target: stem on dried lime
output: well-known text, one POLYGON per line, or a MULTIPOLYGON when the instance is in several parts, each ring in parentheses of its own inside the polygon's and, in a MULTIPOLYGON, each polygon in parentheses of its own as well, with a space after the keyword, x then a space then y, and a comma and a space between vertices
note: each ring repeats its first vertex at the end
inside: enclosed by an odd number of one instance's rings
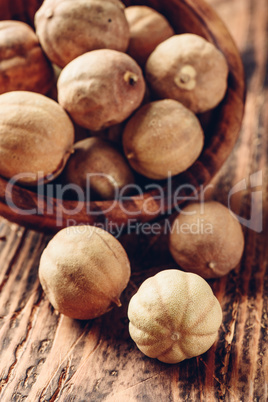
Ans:
POLYGON ((196 85, 196 75, 197 75, 196 71, 194 67, 190 65, 184 65, 179 71, 176 75, 174 79, 175 84, 179 87, 183 89, 190 90, 194 89, 196 85))

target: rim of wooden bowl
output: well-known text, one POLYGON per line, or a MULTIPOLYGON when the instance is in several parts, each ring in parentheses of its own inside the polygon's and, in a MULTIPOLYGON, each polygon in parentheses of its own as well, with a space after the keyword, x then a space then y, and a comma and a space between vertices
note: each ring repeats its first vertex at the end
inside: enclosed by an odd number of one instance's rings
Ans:
MULTIPOLYGON (((177 33, 188 32, 199 34, 216 45, 226 57, 229 67, 228 87, 225 97, 219 106, 212 112, 213 122, 209 128, 214 132, 209 138, 199 159, 186 171, 172 178, 172 194, 167 185, 163 185, 163 198, 160 199, 158 191, 145 192, 141 195, 131 197, 122 201, 101 201, 79 202, 67 200, 61 200, 48 196, 41 199, 36 192, 14 185, 11 190, 8 185, 8 181, 0 176, 0 214, 9 220, 30 228, 37 230, 54 232, 71 224, 101 224, 108 223, 125 226, 130 219, 140 222, 146 222, 154 219, 164 212, 170 212, 173 208, 186 200, 189 195, 186 188, 179 193, 181 199, 173 199, 174 190, 185 184, 191 186, 199 192, 201 186, 206 186, 221 167, 231 152, 238 138, 243 118, 245 98, 245 82, 243 65, 237 48, 230 34, 221 19, 211 7, 202 0, 170 0, 166 2, 159 0, 149 0, 141 4, 152 7, 165 15, 177 33), (76 211, 75 216, 72 211, 76 211)), ((127 6, 142 3, 135 1, 124 1, 127 6)))

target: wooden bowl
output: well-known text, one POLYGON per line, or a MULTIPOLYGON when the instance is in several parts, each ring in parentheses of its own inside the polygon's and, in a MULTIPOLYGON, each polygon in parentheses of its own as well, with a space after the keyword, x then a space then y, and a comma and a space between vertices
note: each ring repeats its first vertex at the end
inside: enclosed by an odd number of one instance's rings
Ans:
MULTIPOLYGON (((200 191, 201 186, 206 186, 221 167, 231 152, 238 137, 243 116, 245 97, 245 84, 243 67, 239 53, 234 42, 222 21, 209 5, 202 0, 169 0, 165 2, 161 0, 149 0, 142 3, 155 9, 165 15, 173 27, 176 33, 191 32, 202 36, 211 42, 222 51, 226 58, 229 66, 228 89, 225 97, 219 106, 206 116, 205 145, 202 153, 198 160, 186 171, 173 177, 169 187, 165 182, 162 186, 162 198, 159 197, 159 191, 147 191, 137 196, 133 196, 122 201, 95 201, 81 202, 57 199, 47 195, 42 197, 32 190, 22 188, 16 185, 11 188, 5 178, 0 178, 0 212, 2 216, 17 223, 37 230, 50 231, 56 231, 70 224, 98 224, 125 225, 131 218, 141 222, 151 221, 163 213, 170 213, 176 206, 185 201, 190 194, 190 185, 195 190, 200 191), (174 191, 183 185, 188 185, 179 192, 179 199, 174 197, 174 191)), ((33 25, 33 15, 43 1, 37 0, 18 0, 11 2, 7 0, 0 0, 0 19, 19 19, 33 25)), ((142 2, 125 0, 125 5, 141 4, 142 2)))

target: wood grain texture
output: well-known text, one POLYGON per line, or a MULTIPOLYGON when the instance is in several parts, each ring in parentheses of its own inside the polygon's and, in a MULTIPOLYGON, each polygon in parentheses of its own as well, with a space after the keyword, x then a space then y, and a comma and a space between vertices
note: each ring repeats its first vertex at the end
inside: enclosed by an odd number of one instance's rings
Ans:
POLYGON ((233 186, 245 179, 245 187, 233 195, 231 200, 232 210, 245 219, 250 219, 253 200, 255 200, 255 224, 257 223, 258 213, 262 213, 263 229, 258 233, 246 226, 243 227, 246 241, 245 251, 240 265, 228 275, 218 280, 209 281, 223 309, 223 323, 219 331, 218 339, 209 351, 203 355, 175 365, 168 365, 146 357, 139 351, 129 337, 126 313, 128 301, 142 281, 162 269, 176 267, 167 250, 167 238, 165 234, 131 234, 121 236, 120 240, 125 247, 131 260, 132 272, 131 280, 122 298, 122 307, 94 321, 79 322, 57 314, 49 304, 40 287, 37 272, 40 255, 49 237, 1 219, 0 224, 0 400, 5 402, 14 401, 91 401, 120 402, 131 401, 189 401, 266 402, 268 398, 268 193, 268 134, 267 23, 268 7, 266 0, 209 0, 224 19, 240 50, 245 68, 248 88, 245 114, 239 139, 232 153, 205 193, 208 199, 216 199, 227 205, 229 193, 233 186), (250 175, 262 172, 262 184, 250 188, 250 175))
MULTIPOLYGON (((196 162, 184 172, 171 178, 173 190, 186 183, 198 190, 202 186, 206 186, 222 166, 232 150, 237 139, 241 125, 244 109, 245 86, 243 66, 236 45, 222 21, 210 6, 202 0, 170 0, 164 4, 161 0, 149 0, 144 3, 162 12, 168 18, 176 33, 191 32, 202 36, 215 45, 225 56, 229 67, 228 86, 224 99, 218 106, 201 118, 205 125, 205 143, 202 153, 196 162)), ((87 198, 78 202, 67 199, 55 192, 55 187, 50 187, 49 196, 37 192, 12 184, 0 176, 0 211, 2 216, 17 223, 38 230, 54 231, 67 226, 70 219, 75 220, 77 224, 85 223, 89 224, 100 223, 106 220, 114 223, 125 224, 134 216, 138 220, 143 222, 150 221, 182 202, 187 193, 181 189, 180 201, 169 194, 169 186, 161 182, 157 183, 162 187, 162 199, 160 199, 158 190, 147 190, 141 194, 125 197, 117 202, 111 201, 92 201, 87 198), (37 207, 42 203, 42 208, 37 207)), ((29 3, 20 0, 20 10, 24 18, 29 3)), ((134 5, 140 2, 134 1, 124 1, 128 5, 134 5)), ((8 16, 12 12, 12 8, 8 2, 8 16)), ((7 0, 1 0, 0 5, 6 4, 7 0)), ((17 19, 17 11, 14 7, 14 15, 17 19)), ((34 4, 34 0, 31 0, 30 5, 34 4)), ((36 2, 36 6, 40 3, 36 2)))

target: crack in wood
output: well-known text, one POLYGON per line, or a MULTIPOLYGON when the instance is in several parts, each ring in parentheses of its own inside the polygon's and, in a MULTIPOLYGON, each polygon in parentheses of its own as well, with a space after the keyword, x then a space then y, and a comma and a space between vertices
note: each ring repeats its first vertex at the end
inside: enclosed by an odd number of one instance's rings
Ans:
POLYGON ((25 344, 26 344, 32 330, 34 321, 36 316, 36 312, 40 303, 41 303, 42 298, 40 294, 39 297, 37 301, 33 306, 31 310, 31 311, 28 324, 26 328, 26 333, 24 338, 17 346, 14 352, 15 358, 8 370, 6 377, 0 380, 0 395, 10 380, 12 376, 12 374, 16 366, 19 359, 23 353, 23 348, 25 344))
MULTIPOLYGON (((62 369, 61 373, 59 377, 57 389, 55 390, 53 394, 49 399, 50 402, 54 402, 57 398, 66 383, 66 379, 70 370, 71 364, 70 365, 71 360, 70 359, 67 363, 66 367, 62 369)), ((42 402, 46 400, 44 396, 44 395, 43 391, 40 396, 40 402, 42 402)))
POLYGON ((44 364, 45 360, 46 359, 40 359, 37 364, 29 367, 26 371, 26 375, 24 379, 24 380, 21 381, 21 384, 22 388, 26 389, 27 387, 31 387, 34 382, 36 381, 37 375, 36 371, 37 371, 40 365, 44 364))
POLYGON ((13 255, 9 263, 4 277, 2 282, 0 284, 0 291, 1 293, 3 289, 8 280, 9 276, 10 273, 15 263, 24 244, 24 240, 26 236, 27 231, 24 229, 21 236, 20 237, 19 242, 17 246, 16 250, 13 255))
POLYGON ((224 398, 226 394, 228 388, 227 385, 227 376, 229 367, 231 351, 232 347, 231 346, 234 336, 236 323, 237 319, 238 309, 239 303, 238 296, 236 296, 236 298, 232 306, 232 317, 231 321, 229 325, 229 330, 226 334, 224 338, 225 338, 225 349, 226 353, 222 362, 222 367, 220 371, 221 377, 223 378, 219 380, 220 387, 219 396, 219 397, 224 398))
POLYGON ((116 401, 116 399, 110 399, 120 395, 121 394, 146 382, 150 381, 155 378, 159 377, 164 373, 171 370, 170 366, 169 368, 168 366, 167 368, 158 372, 158 373, 148 377, 132 385, 121 390, 111 394, 109 398, 108 397, 107 402, 110 401, 116 401))
MULTIPOLYGON (((59 368, 63 365, 64 361, 68 360, 66 366, 62 368, 61 373, 59 377, 57 389, 53 393, 52 397, 49 398, 49 401, 55 401, 60 392, 67 388, 71 390, 73 376, 77 375, 77 372, 74 372, 68 379, 68 375, 72 369, 70 356, 74 349, 79 343, 80 341, 85 335, 87 331, 94 323, 93 321, 89 321, 80 335, 73 344, 70 348, 68 352, 61 360, 57 368, 53 372, 47 382, 46 385, 39 394, 39 401, 45 401, 45 394, 47 393, 52 381, 56 376, 59 368)), ((98 337, 96 343, 92 349, 87 355, 78 368, 81 370, 89 357, 93 354, 101 342, 101 332, 99 329, 98 337)), ((58 328, 60 327, 60 320, 58 328)), ((65 316, 60 316, 63 318, 65 316)))

